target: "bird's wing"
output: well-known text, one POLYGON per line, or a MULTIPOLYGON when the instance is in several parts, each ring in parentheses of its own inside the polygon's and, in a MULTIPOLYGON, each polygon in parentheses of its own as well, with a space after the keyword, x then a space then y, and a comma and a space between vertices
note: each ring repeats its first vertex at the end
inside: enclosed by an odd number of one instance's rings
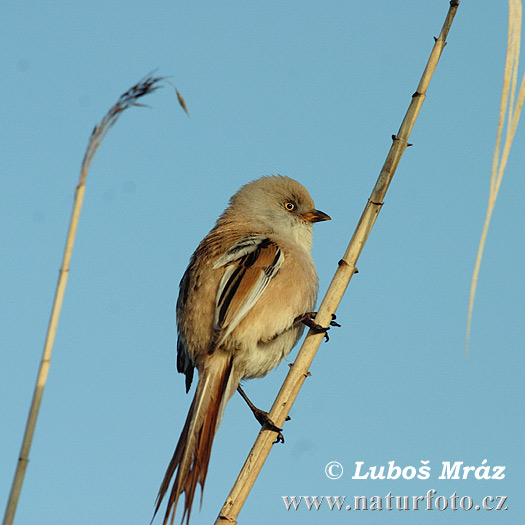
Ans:
POLYGON ((221 344, 247 314, 264 292, 272 278, 277 274, 284 260, 284 256, 278 245, 263 235, 251 235, 234 244, 228 251, 217 260, 212 268, 217 269, 224 266, 226 270, 220 282, 216 298, 216 304, 214 322, 214 329, 221 332, 217 344, 221 344))

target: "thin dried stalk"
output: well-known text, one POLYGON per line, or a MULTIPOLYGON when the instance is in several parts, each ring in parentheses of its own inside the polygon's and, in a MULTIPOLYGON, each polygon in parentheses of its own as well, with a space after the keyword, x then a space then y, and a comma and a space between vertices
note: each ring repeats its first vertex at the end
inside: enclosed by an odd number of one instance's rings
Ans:
POLYGON ((507 49, 497 134, 494 152, 487 211, 479 245, 471 283, 465 343, 465 358, 468 354, 473 308, 481 262, 488 230, 505 169, 525 98, 525 75, 523 76, 516 103, 515 96, 518 74, 521 29, 522 23, 522 9, 521 0, 509 0, 509 16, 507 49), (502 152, 501 143, 503 128, 507 117, 507 129, 502 152))
MULTIPOLYGON (((436 40, 425 70, 397 135, 393 136, 393 142, 378 179, 351 240, 318 311, 315 321, 323 326, 328 326, 332 316, 339 304, 352 276, 356 271, 356 264, 383 203, 384 197, 403 153, 408 145, 407 141, 425 97, 428 86, 446 42, 446 38, 460 2, 452 0, 440 35, 436 40)), ((273 432, 261 430, 237 479, 215 523, 216 525, 235 524, 238 515, 271 449, 275 436, 273 432)), ((315 334, 310 330, 285 380, 269 414, 270 418, 278 426, 282 426, 301 387, 308 375, 308 370, 323 338, 323 334, 315 334)))
POLYGON ((94 128, 89 141, 82 164, 79 181, 75 194, 74 203, 55 295, 40 365, 17 466, 4 517, 3 525, 12 525, 29 458, 29 453, 50 365, 51 355, 69 272, 69 267, 85 190, 85 183, 91 163, 96 152, 110 128, 114 125, 124 110, 133 106, 142 106, 137 101, 145 95, 153 92, 160 87, 164 78, 148 76, 135 85, 120 97, 117 103, 111 108, 98 125, 94 128))

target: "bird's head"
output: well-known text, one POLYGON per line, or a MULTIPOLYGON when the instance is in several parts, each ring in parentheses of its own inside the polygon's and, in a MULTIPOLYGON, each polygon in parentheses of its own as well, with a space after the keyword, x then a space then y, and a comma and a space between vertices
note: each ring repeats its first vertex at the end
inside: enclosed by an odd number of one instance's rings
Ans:
POLYGON ((296 181, 286 176, 263 176, 243 186, 238 191, 230 200, 230 205, 224 214, 231 214, 236 219, 248 222, 255 231, 263 233, 274 233, 281 237, 299 244, 309 250, 312 243, 312 226, 314 222, 330 220, 329 216, 325 213, 316 209, 313 201, 307 189, 296 181))

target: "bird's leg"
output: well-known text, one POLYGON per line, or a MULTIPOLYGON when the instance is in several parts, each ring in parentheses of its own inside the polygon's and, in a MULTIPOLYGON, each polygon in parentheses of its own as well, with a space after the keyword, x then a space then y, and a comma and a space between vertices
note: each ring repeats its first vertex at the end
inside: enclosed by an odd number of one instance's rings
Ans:
MULTIPOLYGON (((284 443, 284 438, 282 434, 282 428, 277 427, 269 417, 268 412, 262 410, 256 407, 249 399, 243 390, 239 385, 237 390, 246 402, 257 420, 263 428, 277 432, 277 437, 274 443, 284 443)), ((286 420, 290 420, 290 416, 287 416, 286 420)))
POLYGON ((332 313, 332 319, 328 327, 324 327, 314 322, 314 319, 317 313, 318 312, 307 312, 302 315, 296 318, 295 321, 301 323, 301 322, 310 328, 315 332, 320 333, 324 333, 327 342, 329 339, 327 332, 331 327, 340 327, 341 325, 335 321, 336 315, 332 313))

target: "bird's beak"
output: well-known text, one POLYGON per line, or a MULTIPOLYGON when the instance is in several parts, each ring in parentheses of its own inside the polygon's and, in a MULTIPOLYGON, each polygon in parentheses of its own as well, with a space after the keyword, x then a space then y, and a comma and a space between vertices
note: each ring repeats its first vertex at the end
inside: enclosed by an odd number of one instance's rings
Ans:
POLYGON ((319 210, 314 209, 314 210, 307 212, 302 215, 302 218, 306 221, 313 223, 322 221, 331 220, 331 217, 325 213, 319 210))

